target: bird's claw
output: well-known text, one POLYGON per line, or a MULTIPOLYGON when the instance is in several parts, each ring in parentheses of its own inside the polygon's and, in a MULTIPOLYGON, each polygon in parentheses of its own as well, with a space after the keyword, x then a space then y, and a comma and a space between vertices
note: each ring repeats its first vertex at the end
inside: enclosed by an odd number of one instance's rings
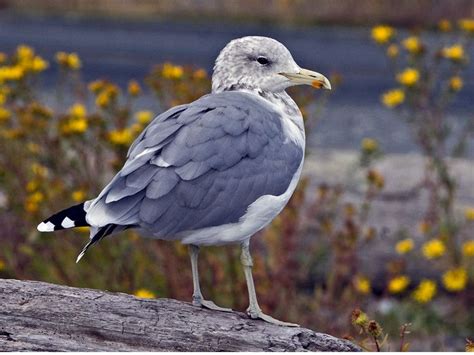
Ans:
POLYGON ((221 307, 217 305, 212 301, 205 300, 199 297, 193 297, 193 302, 192 302, 194 306, 205 308, 212 310, 224 312, 233 312, 233 310, 229 308, 221 307))
POLYGON ((281 326, 292 327, 299 327, 300 325, 294 323, 284 322, 276 319, 270 316, 265 314, 259 309, 250 309, 250 307, 247 311, 248 316, 253 319, 260 319, 266 322, 277 325, 281 326))

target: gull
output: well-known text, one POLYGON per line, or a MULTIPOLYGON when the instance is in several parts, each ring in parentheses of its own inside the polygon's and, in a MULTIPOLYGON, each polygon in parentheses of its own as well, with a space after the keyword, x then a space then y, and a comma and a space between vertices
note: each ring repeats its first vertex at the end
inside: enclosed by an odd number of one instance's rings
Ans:
POLYGON ((302 115, 296 104, 285 91, 288 87, 305 84, 318 88, 332 89, 329 80, 320 73, 304 69, 297 65, 288 49, 278 41, 266 37, 250 36, 233 40, 227 44, 217 57, 212 76, 212 92, 191 103, 174 107, 156 117, 141 133, 130 147, 123 167, 97 197, 66 209, 53 215, 38 225, 40 233, 90 225, 90 240, 79 255, 76 262, 80 260, 90 246, 107 236, 131 228, 140 230, 143 235, 156 239, 178 240, 189 247, 194 291, 191 299, 194 305, 220 311, 232 311, 204 299, 200 289, 198 269, 198 254, 201 246, 241 244, 241 260, 248 289, 249 305, 247 312, 250 318, 284 326, 298 326, 294 324, 283 322, 263 313, 258 303, 252 273, 253 264, 249 246, 251 237, 270 223, 282 210, 294 192, 301 174, 304 159, 305 135, 302 115))

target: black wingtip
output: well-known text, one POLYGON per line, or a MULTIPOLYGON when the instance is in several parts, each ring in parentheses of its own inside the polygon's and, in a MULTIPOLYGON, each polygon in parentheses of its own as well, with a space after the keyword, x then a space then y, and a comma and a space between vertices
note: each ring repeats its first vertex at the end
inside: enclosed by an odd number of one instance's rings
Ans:
POLYGON ((86 220, 86 212, 84 209, 84 203, 80 203, 63 210, 53 215, 39 224, 37 227, 38 231, 43 232, 51 232, 64 229, 85 226, 89 226, 86 220))

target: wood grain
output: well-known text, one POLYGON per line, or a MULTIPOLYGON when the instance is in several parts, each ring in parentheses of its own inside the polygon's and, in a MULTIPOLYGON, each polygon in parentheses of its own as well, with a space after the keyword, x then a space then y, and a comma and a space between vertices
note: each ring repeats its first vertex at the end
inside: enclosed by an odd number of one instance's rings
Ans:
POLYGON ((257 320, 251 320, 243 313, 225 313, 196 308, 189 303, 168 299, 142 299, 126 294, 68 287, 33 281, 0 280, 0 351, 184 351, 359 351, 358 347, 347 341, 303 328, 289 328, 276 326, 257 320))

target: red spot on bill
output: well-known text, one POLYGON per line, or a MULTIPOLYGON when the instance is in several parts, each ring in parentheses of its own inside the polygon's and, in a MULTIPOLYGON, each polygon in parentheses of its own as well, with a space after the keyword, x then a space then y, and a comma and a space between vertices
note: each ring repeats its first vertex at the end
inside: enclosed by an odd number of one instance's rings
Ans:
POLYGON ((321 81, 315 80, 311 82, 312 87, 313 87, 318 89, 323 87, 323 83, 321 81))

